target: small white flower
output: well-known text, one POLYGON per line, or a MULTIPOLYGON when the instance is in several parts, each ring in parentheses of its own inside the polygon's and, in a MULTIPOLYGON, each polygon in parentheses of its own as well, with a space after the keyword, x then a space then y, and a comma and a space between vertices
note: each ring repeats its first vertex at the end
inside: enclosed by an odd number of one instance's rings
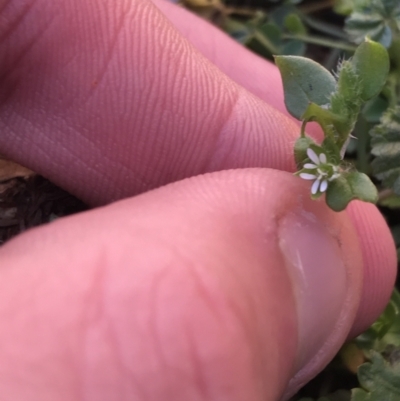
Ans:
POLYGON ((302 179, 309 180, 314 180, 314 181, 311 187, 311 193, 315 196, 318 192, 322 193, 326 191, 328 187, 328 183, 333 180, 339 177, 340 175, 338 172, 338 167, 330 163, 328 163, 326 154, 324 153, 317 154, 313 149, 309 148, 307 150, 307 157, 314 163, 305 163, 303 167, 303 171, 299 175, 302 179))

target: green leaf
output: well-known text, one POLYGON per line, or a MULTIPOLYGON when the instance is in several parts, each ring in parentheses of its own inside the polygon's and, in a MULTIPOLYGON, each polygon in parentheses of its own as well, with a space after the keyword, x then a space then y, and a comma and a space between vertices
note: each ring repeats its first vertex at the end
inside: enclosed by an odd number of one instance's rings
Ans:
POLYGON ((336 0, 334 4, 334 11, 339 14, 346 15, 348 15, 352 13, 356 8, 360 8, 367 5, 370 1, 371 0, 336 0))
POLYGON ((393 32, 392 30, 395 25, 399 26, 400 20, 400 3, 396 0, 371 0, 367 2, 361 2, 353 7, 353 12, 346 21, 346 30, 355 43, 360 43, 368 37, 388 48, 391 44, 393 36, 393 32))
POLYGON ((372 138, 371 141, 372 148, 371 153, 376 157, 371 164, 373 173, 378 179, 382 181, 385 186, 392 189, 398 195, 400 195, 400 106, 396 107, 396 108, 389 110, 382 116, 381 123, 372 129, 370 133, 372 138))
POLYGON ((343 211, 347 206, 351 200, 358 199, 362 200, 366 202, 376 203, 378 196, 376 188, 367 175, 359 172, 351 172, 349 173, 342 173, 340 177, 329 183, 326 195, 326 202, 329 207, 335 211, 343 211))
POLYGON ((353 198, 352 191, 350 186, 345 177, 341 176, 330 183, 329 183, 326 195, 326 202, 329 207, 333 210, 338 212, 345 210, 348 204, 353 198))
POLYGON ((336 81, 332 74, 317 63, 309 59, 296 56, 276 56, 275 61, 281 73, 284 88, 285 102, 288 111, 295 117, 300 120, 310 103, 314 103, 320 106, 328 104, 331 94, 335 91, 336 85, 336 81))
POLYGON ((353 196, 353 199, 359 199, 363 201, 372 203, 376 203, 378 199, 378 194, 377 190, 375 186, 367 175, 363 173, 357 172, 349 172, 345 176, 351 188, 353 196))
POLYGON ((292 14, 287 15, 284 21, 285 28, 291 33, 294 34, 300 35, 304 35, 308 32, 302 21, 298 15, 294 13, 290 13, 292 14))
POLYGON ((400 400, 400 349, 393 349, 386 357, 386 359, 379 353, 375 351, 371 351, 371 361, 361 365, 358 371, 358 378, 362 389, 353 389, 351 401, 396 401, 400 400))
POLYGON ((300 168, 301 168, 304 163, 308 158, 307 154, 307 150, 310 146, 311 145, 315 145, 315 142, 309 137, 301 137, 296 140, 294 147, 294 153, 296 165, 300 168))
POLYGON ((389 303, 382 314, 380 316, 367 330, 355 339, 356 344, 360 349, 367 350, 373 349, 380 352, 384 351, 388 345, 400 346, 400 294, 398 290, 394 289, 389 303))
POLYGON ((366 101, 379 94, 383 87, 387 79, 390 66, 389 56, 387 50, 380 44, 367 39, 366 41, 357 48, 353 57, 352 62, 361 81, 361 98, 366 101))
POLYGON ((388 101, 382 97, 378 96, 368 101, 363 108, 362 113, 363 116, 366 121, 372 123, 378 123, 382 117, 383 113, 387 110, 388 106, 388 101))

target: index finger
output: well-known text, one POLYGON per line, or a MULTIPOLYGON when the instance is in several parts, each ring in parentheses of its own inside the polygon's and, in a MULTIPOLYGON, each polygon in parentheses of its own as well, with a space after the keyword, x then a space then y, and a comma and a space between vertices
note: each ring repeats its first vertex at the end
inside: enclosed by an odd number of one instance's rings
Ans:
POLYGON ((49 0, 30 0, 23 2, 8 1, 2 11, 3 22, 0 33, 0 82, 3 89, 0 111, 0 147, 5 155, 40 173, 89 203, 100 204, 142 192, 173 181, 207 172, 240 167, 268 167, 284 170, 293 170, 292 144, 298 134, 298 127, 289 119, 230 79, 193 47, 149 0, 120 1, 69 0, 55 3, 49 0))

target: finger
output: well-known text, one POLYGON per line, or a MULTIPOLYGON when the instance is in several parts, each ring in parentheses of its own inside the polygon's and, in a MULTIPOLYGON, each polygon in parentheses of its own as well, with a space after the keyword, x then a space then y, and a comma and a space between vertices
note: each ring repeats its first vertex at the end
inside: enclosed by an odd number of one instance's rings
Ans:
POLYGON ((5 399, 34 401, 87 399, 94 400, 249 400, 278 400, 286 389, 287 396, 320 370, 334 355, 348 334, 359 303, 362 275, 362 261, 356 234, 346 214, 331 212, 323 202, 309 201, 307 185, 286 172, 252 169, 222 172, 186 180, 113 205, 65 219, 29 232, 8 243, 0 249, 0 320, 0 392, 5 399))
POLYGON ((348 215, 357 231, 360 242, 363 258, 364 273, 362 295, 359 309, 350 336, 352 338, 366 330, 377 318, 388 303, 395 283, 397 271, 397 256, 396 249, 392 235, 386 222, 383 217, 375 206, 370 204, 358 201, 353 201, 347 209, 348 215))
MULTIPOLYGON (((279 71, 275 65, 260 57, 229 37, 219 29, 185 9, 174 4, 167 0, 153 0, 153 2, 174 25, 182 35, 188 39, 192 45, 202 53, 207 59, 211 61, 224 73, 234 81, 272 106, 298 124, 300 123, 289 114, 284 103, 282 80, 279 71)), ((323 138, 320 126, 312 122, 307 124, 307 133, 318 139, 323 138)))
POLYGON ((189 44, 151 2, 146 0, 122 1, 65 0, 56 3, 50 0, 30 0, 23 2, 10 1, 3 7, 0 45, 2 97, 0 101, 0 146, 4 154, 42 174, 89 203, 100 204, 131 195, 189 176, 228 168, 265 166, 283 170, 293 170, 292 144, 298 135, 298 127, 271 107, 232 81, 189 44))

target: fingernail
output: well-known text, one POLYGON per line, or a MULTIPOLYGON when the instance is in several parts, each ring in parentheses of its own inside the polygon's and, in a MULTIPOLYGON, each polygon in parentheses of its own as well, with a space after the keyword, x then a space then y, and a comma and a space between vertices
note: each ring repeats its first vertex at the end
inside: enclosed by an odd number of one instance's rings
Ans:
POLYGON ((347 276, 345 266, 342 260, 338 241, 318 219, 314 214, 303 211, 287 215, 280 221, 279 242, 283 257, 292 282, 297 309, 298 323, 298 338, 299 342, 296 366, 296 371, 307 365, 322 347, 332 333, 339 318, 346 296, 347 276))

